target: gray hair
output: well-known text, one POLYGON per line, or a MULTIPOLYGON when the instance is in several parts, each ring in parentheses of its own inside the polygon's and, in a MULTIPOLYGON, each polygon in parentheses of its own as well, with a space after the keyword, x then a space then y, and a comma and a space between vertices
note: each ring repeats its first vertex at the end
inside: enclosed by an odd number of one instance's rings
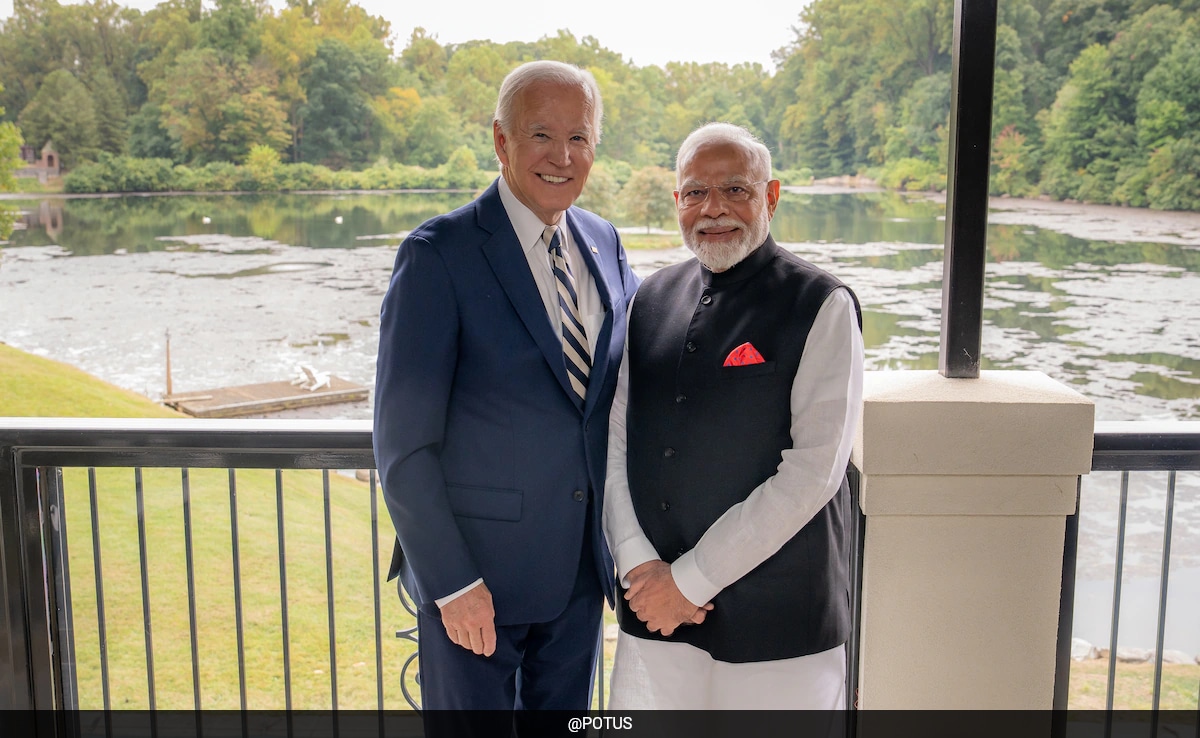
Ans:
POLYGON ((704 125, 692 132, 684 141, 679 148, 676 159, 676 167, 677 182, 685 166, 689 164, 699 149, 707 145, 716 144, 729 144, 739 146, 746 152, 751 171, 746 174, 755 179, 771 179, 771 155, 765 144, 746 128, 729 123, 713 122, 704 125))
POLYGON ((494 118, 504 132, 511 133, 516 113, 517 101, 523 91, 539 83, 551 83, 577 87, 582 90, 592 115, 592 144, 598 144, 601 137, 601 124, 603 108, 599 87, 593 75, 588 71, 573 65, 551 60, 538 60, 520 65, 506 76, 500 88, 494 118))

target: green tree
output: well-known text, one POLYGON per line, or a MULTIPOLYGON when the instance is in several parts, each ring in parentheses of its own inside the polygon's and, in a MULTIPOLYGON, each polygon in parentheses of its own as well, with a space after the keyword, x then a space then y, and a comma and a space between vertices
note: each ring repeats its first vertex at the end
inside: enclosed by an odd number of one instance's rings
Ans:
POLYGON ((457 145, 462 136, 462 123, 448 101, 440 97, 423 100, 413 116, 409 132, 408 143, 401 158, 406 163, 432 168, 446 161, 457 145))
POLYGON ((165 125, 161 106, 152 102, 146 102, 140 110, 128 119, 129 131, 129 151, 132 156, 140 158, 157 158, 168 159, 176 163, 181 163, 185 160, 178 140, 172 137, 165 125))
POLYGON ((259 144, 252 146, 245 160, 245 166, 261 190, 271 190, 276 188, 278 183, 278 176, 281 164, 281 159, 278 151, 268 146, 259 144))
POLYGON ((990 179, 991 193, 1001 195, 1023 196, 1030 193, 1032 189, 1029 178, 1032 165, 1029 147, 1025 138, 1014 125, 1009 125, 1002 130, 995 142, 992 153, 993 170, 990 179))
POLYGON ((939 148, 942 143, 941 133, 949 124, 951 82, 949 73, 939 73, 924 77, 917 81, 899 101, 898 108, 897 124, 889 129, 886 141, 885 157, 888 162, 908 158, 918 158, 931 162, 937 162, 939 158, 939 148))
POLYGON ((421 83, 423 93, 437 91, 447 71, 448 57, 446 50, 422 27, 416 27, 412 32, 408 44, 401 54, 401 62, 409 70, 416 74, 421 83))
POLYGON ((141 86, 135 73, 136 41, 136 24, 140 16, 138 11, 124 8, 112 0, 97 0, 76 4, 61 4, 56 0, 14 0, 12 17, 3 21, 3 28, 0 32, 0 78, 5 80, 6 89, 0 98, 0 105, 7 108, 10 116, 20 116, 50 73, 60 69, 68 70, 82 80, 89 80, 102 69, 107 69, 122 91, 122 99, 127 98, 141 86))
POLYGON ((263 144, 282 152, 290 141, 284 104, 273 95, 276 79, 271 69, 242 63, 224 64, 212 48, 199 48, 185 52, 163 81, 164 89, 163 115, 166 126, 191 162, 241 161, 255 144, 263 144))
POLYGON ((94 104, 98 145, 101 150, 116 154, 123 154, 127 146, 128 133, 126 123, 126 104, 121 92, 108 69, 100 68, 93 73, 88 87, 94 104))
POLYGON ((444 165, 449 187, 467 188, 474 186, 478 178, 479 169, 474 152, 468 146, 460 146, 452 152, 444 165))
POLYGON ((39 148, 51 140, 62 159, 63 166, 70 167, 94 158, 99 150, 99 137, 93 100, 86 87, 67 70, 61 69, 49 74, 36 94, 19 118, 19 124, 28 142, 39 148))
POLYGON ((260 11, 253 0, 215 0, 215 6, 213 10, 204 15, 200 23, 199 34, 200 45, 218 51, 222 59, 233 62, 248 62, 258 56, 262 46, 259 16, 260 11))
POLYGON ((603 134, 599 151, 609 158, 626 161, 634 165, 667 164, 672 150, 666 146, 655 147, 659 134, 659 122, 663 114, 663 103, 654 93, 664 85, 662 70, 656 66, 635 69, 622 65, 616 68, 592 70, 601 90, 604 106, 603 134))
POLYGON ((1061 81, 1066 77, 1075 61, 1092 44, 1106 46, 1116 35, 1126 9, 1120 6, 1129 4, 1104 0, 1052 0, 1046 4, 1043 0, 1043 59, 1053 79, 1061 81))
POLYGON ((137 74, 153 98, 152 102, 156 105, 162 104, 163 81, 183 53, 199 45, 202 11, 200 0, 165 0, 146 13, 139 23, 139 47, 137 74))
POLYGON ((1146 74, 1136 99, 1138 142, 1151 150, 1200 128, 1200 21, 1194 18, 1178 35, 1170 50, 1146 74))
POLYGON ((576 202, 578 206, 596 213, 609 220, 616 220, 619 214, 619 196, 621 187, 609 165, 602 161, 596 161, 593 166, 581 195, 576 202))
POLYGON ((446 96, 452 102, 465 125, 486 128, 490 127, 493 118, 498 88, 511 67, 492 46, 488 45, 470 45, 460 49, 452 49, 445 77, 446 96))
POLYGON ((378 148, 378 140, 372 137, 375 116, 371 106, 372 99, 384 92, 386 81, 384 74, 387 62, 384 47, 375 46, 371 55, 356 51, 338 39, 330 38, 321 42, 301 79, 305 94, 305 102, 299 107, 296 124, 299 131, 298 159, 323 164, 336 169, 352 164, 364 164, 378 148))
POLYGON ((1093 166, 1112 136, 1104 135, 1116 131, 1120 124, 1112 108, 1115 88, 1109 51, 1098 43, 1087 48, 1072 65, 1069 79, 1060 90, 1052 107, 1042 116, 1047 161, 1042 182, 1043 189, 1058 197, 1080 198, 1097 183, 1087 170, 1088 165, 1093 166))
POLYGON ((1200 211, 1200 136, 1193 132, 1158 149, 1151 155, 1147 169, 1148 181, 1147 191, 1148 203, 1153 208, 1168 210, 1183 210, 1200 211))
POLYGON ((376 134, 382 155, 394 158, 401 154, 407 145, 412 117, 421 105, 421 97, 415 88, 391 87, 383 94, 375 97, 371 102, 372 113, 379 124, 376 134))
POLYGON ((676 211, 673 195, 676 181, 674 172, 656 165, 635 170, 629 180, 621 190, 620 197, 623 212, 629 218, 637 223, 644 224, 649 232, 652 226, 661 224, 674 218, 676 211))
MULTIPOLYGON (((22 164, 19 155, 20 147, 23 142, 20 132, 11 121, 0 122, 0 192, 14 191, 15 185, 14 170, 22 164)), ((0 240, 7 239, 12 231, 16 213, 14 209, 4 205, 0 205, 0 240)), ((0 105, 0 118, 4 113, 4 108, 0 105)), ((3 84, 0 82, 0 94, 3 94, 3 84)))

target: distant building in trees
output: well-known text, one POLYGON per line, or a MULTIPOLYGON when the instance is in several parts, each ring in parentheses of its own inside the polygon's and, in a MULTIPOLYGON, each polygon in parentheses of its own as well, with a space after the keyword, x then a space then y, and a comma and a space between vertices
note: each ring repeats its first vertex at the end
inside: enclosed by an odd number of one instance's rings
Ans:
POLYGON ((61 161, 58 153, 53 147, 52 142, 47 141, 40 151, 40 157, 34 147, 29 145, 21 145, 20 150, 20 158, 25 162, 24 166, 15 170, 14 177, 37 178, 40 183, 45 184, 49 178, 58 178, 61 174, 61 161))

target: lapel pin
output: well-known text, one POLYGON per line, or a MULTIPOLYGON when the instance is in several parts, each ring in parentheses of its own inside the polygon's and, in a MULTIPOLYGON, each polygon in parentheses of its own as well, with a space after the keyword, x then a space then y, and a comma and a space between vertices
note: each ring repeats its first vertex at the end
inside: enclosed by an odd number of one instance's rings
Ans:
POLYGON ((591 250, 594 254, 598 254, 599 253, 598 249, 594 246, 591 246, 591 250))

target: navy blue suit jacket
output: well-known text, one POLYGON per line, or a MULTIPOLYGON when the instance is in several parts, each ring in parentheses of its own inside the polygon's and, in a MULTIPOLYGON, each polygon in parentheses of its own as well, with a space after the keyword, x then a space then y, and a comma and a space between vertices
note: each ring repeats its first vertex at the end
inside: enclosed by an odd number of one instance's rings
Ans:
POLYGON ((476 201, 420 225, 400 245, 392 278, 382 306, 374 417, 374 451, 387 505, 397 531, 399 548, 392 565, 419 606, 435 609, 434 600, 451 594, 481 577, 493 595, 497 625, 547 622, 562 612, 574 588, 586 521, 590 526, 590 555, 605 595, 612 602, 612 563, 600 529, 609 415, 626 331, 626 306, 637 285, 614 226, 595 215, 572 206, 564 218, 595 281, 604 310, 583 411, 572 400, 559 337, 548 315, 494 182, 476 201))

